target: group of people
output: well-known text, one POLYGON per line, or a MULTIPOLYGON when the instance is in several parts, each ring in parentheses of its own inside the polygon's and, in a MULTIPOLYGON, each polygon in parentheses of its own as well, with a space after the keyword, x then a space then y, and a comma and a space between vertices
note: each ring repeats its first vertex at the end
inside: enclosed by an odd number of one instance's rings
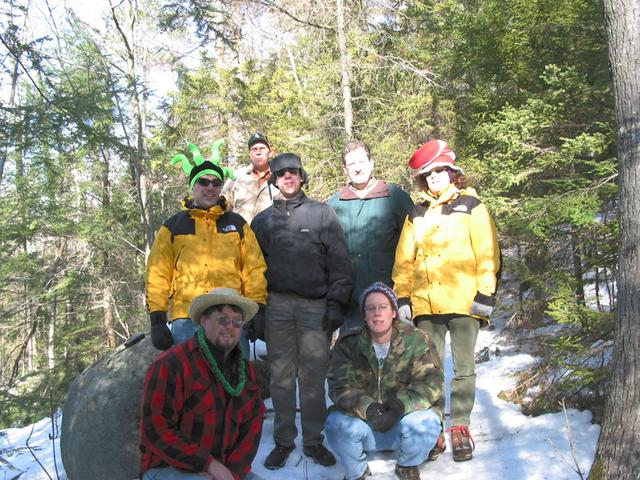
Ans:
POLYGON ((147 298, 153 346, 165 351, 150 366, 145 379, 140 430, 142 480, 196 479, 258 479, 250 470, 261 436, 264 408, 249 354, 248 341, 265 340, 274 413, 274 447, 263 462, 268 470, 283 468, 296 443, 296 406, 299 400, 303 453, 321 466, 335 466, 337 453, 348 480, 368 477, 367 451, 397 450, 396 476, 401 479, 420 479, 419 464, 437 458, 446 448, 444 431, 449 430, 454 461, 471 460, 474 444, 468 427, 475 394, 474 348, 480 324, 490 320, 501 261, 493 219, 466 180, 446 142, 432 139, 415 152, 408 164, 421 195, 417 207, 404 190, 376 178, 369 148, 361 141, 349 141, 343 151, 343 167, 348 183, 325 203, 308 198, 302 189, 309 179, 299 156, 290 152, 273 156, 267 136, 256 132, 248 140, 250 165, 234 173, 221 165, 220 142, 215 142, 210 159, 204 159, 195 145, 190 145, 192 159, 180 154, 173 159, 189 177, 190 195, 183 201, 183 210, 166 221, 158 232, 148 260, 147 298), (454 371, 451 390, 451 427, 445 430, 444 348, 446 331, 450 333, 454 371), (328 410, 325 399, 325 379, 333 405, 328 410), (332 348, 334 331, 341 332, 332 348))

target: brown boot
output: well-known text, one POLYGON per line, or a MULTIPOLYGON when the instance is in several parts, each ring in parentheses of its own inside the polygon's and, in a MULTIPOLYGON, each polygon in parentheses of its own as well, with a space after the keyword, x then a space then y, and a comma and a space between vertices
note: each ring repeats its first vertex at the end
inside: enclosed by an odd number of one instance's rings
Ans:
POLYGON ((433 461, 437 459, 446 449, 446 445, 445 441, 444 432, 441 431, 436 443, 429 453, 428 457, 428 461, 433 461))
POLYGON ((277 443, 273 449, 266 458, 264 462, 265 467, 270 470, 275 470, 283 467, 286 463, 286 461, 292 451, 294 450, 295 446, 284 446, 277 443))
POLYGON ((409 466, 407 467, 396 464, 395 473, 396 477, 400 480, 421 480, 420 474, 418 468, 414 466, 409 466))
POLYGON ((451 438, 451 444, 453 456, 453 460, 457 462, 472 460, 472 453, 475 448, 475 444, 469 430, 468 426, 454 426, 449 429, 451 438))

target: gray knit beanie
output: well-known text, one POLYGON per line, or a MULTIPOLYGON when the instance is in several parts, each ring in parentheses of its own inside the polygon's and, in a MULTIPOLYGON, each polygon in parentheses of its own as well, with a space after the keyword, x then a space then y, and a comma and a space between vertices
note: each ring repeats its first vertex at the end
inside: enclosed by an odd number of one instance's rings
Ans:
POLYGON ((361 315, 364 320, 365 311, 364 311, 366 299, 371 293, 378 292, 384 294, 388 298, 390 302, 392 307, 396 314, 396 319, 398 314, 398 304, 396 295, 391 288, 382 282, 375 282, 365 289, 361 295, 360 299, 361 315))

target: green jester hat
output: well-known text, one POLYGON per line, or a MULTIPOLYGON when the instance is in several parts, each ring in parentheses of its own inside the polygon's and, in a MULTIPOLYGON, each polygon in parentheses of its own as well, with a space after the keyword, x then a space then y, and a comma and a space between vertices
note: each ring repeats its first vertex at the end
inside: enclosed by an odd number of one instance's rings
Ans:
POLYGON ((186 155, 182 154, 175 155, 171 160, 171 166, 180 163, 184 172, 189 178, 190 189, 192 189, 199 178, 205 175, 212 175, 224 182, 225 178, 236 179, 233 170, 228 167, 220 166, 222 155, 221 149, 224 144, 224 139, 219 139, 213 143, 211 150, 211 159, 205 160, 196 145, 189 143, 188 148, 192 155, 194 164, 191 163, 186 155))

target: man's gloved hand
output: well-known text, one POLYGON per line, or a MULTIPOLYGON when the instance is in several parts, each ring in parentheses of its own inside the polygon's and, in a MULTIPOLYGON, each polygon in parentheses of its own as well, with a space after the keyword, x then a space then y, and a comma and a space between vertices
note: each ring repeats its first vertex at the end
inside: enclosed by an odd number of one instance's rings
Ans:
POLYGON ((405 297, 398 300, 398 320, 408 324, 413 325, 412 317, 412 313, 410 304, 410 300, 405 297))
POLYGON ((246 332, 246 336, 248 340, 254 342, 259 339, 265 341, 265 329, 266 319, 265 312, 266 306, 263 304, 259 304, 259 309, 255 316, 245 324, 244 328, 246 332))
POLYGON ((373 401, 366 410, 366 420, 374 431, 385 432, 391 429, 396 422, 393 414, 388 409, 387 405, 373 401))
POLYGON ((166 312, 160 311, 156 311, 149 314, 151 327, 151 339, 154 347, 159 350, 168 350, 173 344, 173 338, 170 330, 167 324, 167 316, 166 312))
POLYGON ((385 408, 383 404, 378 402, 373 402, 367 407, 366 414, 366 420, 369 424, 373 430, 380 431, 379 429, 381 425, 381 420, 383 417, 385 412, 385 408))
POLYGON ((337 329, 342 326, 344 322, 344 318, 341 306, 338 302, 332 300, 328 300, 325 312, 323 319, 322 326, 323 330, 329 333, 333 333, 337 329))
POLYGON ((485 295, 479 292, 477 292, 474 298, 470 311, 471 315, 476 315, 485 318, 489 318, 493 310, 495 303, 495 297, 493 296, 485 295))
POLYGON ((405 409, 404 405, 397 397, 393 397, 382 404, 386 409, 388 413, 393 419, 393 425, 405 414, 405 409))

